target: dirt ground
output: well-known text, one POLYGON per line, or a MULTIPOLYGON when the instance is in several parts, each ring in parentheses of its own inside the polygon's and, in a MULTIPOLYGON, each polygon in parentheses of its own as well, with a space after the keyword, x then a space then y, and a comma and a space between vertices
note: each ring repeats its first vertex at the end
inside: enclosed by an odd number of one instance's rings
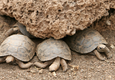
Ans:
MULTIPOLYGON (((48 67, 44 69, 36 68, 38 67, 32 66, 31 68, 27 69, 21 69, 16 65, 14 65, 3 63, 0 64, 0 80, 115 80, 115 53, 114 55, 115 47, 114 49, 115 41, 115 17, 114 17, 115 15, 113 11, 109 16, 105 17, 102 18, 102 19, 95 22, 89 27, 94 28, 100 32, 110 45, 111 52, 113 55, 114 56, 110 59, 105 60, 107 61, 102 61, 98 60, 95 56, 90 54, 84 55, 82 55, 72 51, 72 60, 67 62, 69 63, 67 64, 74 65, 79 69, 73 69, 72 67, 68 66, 70 68, 66 71, 68 72, 63 72, 61 67, 60 66, 59 70, 54 73, 48 71, 48 67)), ((10 26, 4 25, 3 22, 5 22, 9 23, 11 25, 15 23, 12 23, 12 21, 15 19, 10 20, 11 22, 7 22, 8 18, 6 21, 4 20, 0 21, 0 34, 2 35, 3 31, 4 33, 6 29, 7 31, 10 26)), ((38 60, 35 56, 34 59, 33 58, 32 62, 38 61, 38 60)), ((38 43, 42 41, 41 39, 36 39, 40 41, 38 43)))

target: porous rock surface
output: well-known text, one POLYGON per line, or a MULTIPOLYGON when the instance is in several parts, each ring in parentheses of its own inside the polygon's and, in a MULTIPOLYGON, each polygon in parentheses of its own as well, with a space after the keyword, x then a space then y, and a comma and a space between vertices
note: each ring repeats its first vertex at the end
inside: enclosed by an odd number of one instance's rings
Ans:
POLYGON ((108 10, 111 8, 115 8, 115 0, 0 0, 0 14, 3 15, 7 15, 11 17, 13 17, 21 23, 24 24, 29 32, 36 37, 42 38, 46 38, 55 37, 53 38, 58 39, 62 38, 67 35, 72 35, 76 33, 76 30, 82 30, 86 28, 96 20, 101 18, 103 16, 107 16, 108 14, 108 10))

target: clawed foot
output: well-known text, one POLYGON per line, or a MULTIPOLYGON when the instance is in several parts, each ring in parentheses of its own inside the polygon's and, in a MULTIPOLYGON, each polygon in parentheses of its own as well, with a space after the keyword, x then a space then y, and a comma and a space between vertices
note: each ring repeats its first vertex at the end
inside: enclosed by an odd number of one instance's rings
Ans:
POLYGON ((63 59, 60 60, 60 57, 58 57, 53 60, 42 63, 40 62, 35 62, 34 65, 40 68, 44 68, 48 66, 49 64, 50 66, 49 67, 49 71, 54 72, 52 71, 57 71, 59 69, 60 65, 61 64, 63 71, 67 71, 68 67, 66 61, 63 59))

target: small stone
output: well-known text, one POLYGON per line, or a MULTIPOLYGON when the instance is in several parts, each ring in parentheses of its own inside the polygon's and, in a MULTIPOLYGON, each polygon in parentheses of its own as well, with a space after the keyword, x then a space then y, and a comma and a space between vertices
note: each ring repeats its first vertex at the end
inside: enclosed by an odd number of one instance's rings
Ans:
POLYGON ((47 74, 52 75, 52 73, 50 72, 47 74))
POLYGON ((109 27, 111 25, 111 21, 110 20, 106 20, 106 23, 109 27))
POLYGON ((70 68, 71 67, 73 68, 70 70, 75 71, 79 69, 79 66, 75 65, 73 65, 69 64, 70 68))
POLYGON ((71 72, 72 71, 75 69, 71 68, 71 72))
POLYGON ((85 79, 87 79, 87 76, 84 76, 85 79))
POLYGON ((74 75, 76 75, 75 71, 73 74, 74 75))
POLYGON ((102 67, 101 66, 97 66, 98 69, 102 67))
POLYGON ((91 70, 95 69, 93 68, 95 67, 90 67, 91 70))
POLYGON ((107 77, 111 78, 111 74, 110 76, 107 77))
POLYGON ((80 72, 84 72, 86 70, 82 69, 81 68, 80 72))
POLYGON ((112 48, 113 50, 115 47, 113 44, 109 46, 112 48))
POLYGON ((57 74, 54 72, 52 72, 53 76, 56 77, 57 77, 57 74))
POLYGON ((71 74, 69 74, 69 77, 71 77, 71 74))
POLYGON ((36 73, 38 71, 34 70, 30 70, 26 72, 36 73))
POLYGON ((91 74, 89 74, 88 76, 90 79, 91 75, 91 74))
POLYGON ((43 80, 46 80, 45 76, 44 78, 43 76, 43 80))
POLYGON ((39 73, 42 74, 43 73, 43 69, 39 70, 39 73))

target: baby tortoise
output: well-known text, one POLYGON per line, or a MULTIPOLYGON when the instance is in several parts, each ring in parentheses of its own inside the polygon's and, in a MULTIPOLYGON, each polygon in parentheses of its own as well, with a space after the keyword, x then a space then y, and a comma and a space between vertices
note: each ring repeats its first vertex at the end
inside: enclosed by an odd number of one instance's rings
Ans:
POLYGON ((11 28, 7 31, 6 32, 6 33, 2 35, 2 39, 0 40, 0 44, 9 36, 14 33, 16 33, 20 31, 20 32, 26 36, 28 36, 30 38, 34 38, 34 36, 33 36, 28 32, 27 31, 25 26, 18 22, 15 24, 14 24, 12 28, 11 28))
POLYGON ((20 68, 28 68, 32 65, 34 64, 30 62, 27 61, 30 61, 34 55, 35 53, 35 43, 32 41, 26 36, 19 34, 14 34, 16 35, 12 35, 6 38, 3 42, 0 47, 0 63, 7 61, 6 62, 6 63, 10 63, 15 62, 19 65, 20 68), (24 62, 29 62, 27 63, 22 63, 24 62))
POLYGON ((38 45, 36 51, 38 58, 42 61, 44 61, 44 63, 39 62, 35 62, 34 65, 38 67, 43 68, 48 67, 46 66, 51 65, 49 67, 49 71, 55 71, 60 67, 60 63, 64 72, 65 71, 68 69, 67 64, 65 60, 71 60, 71 52, 68 46, 65 42, 60 40, 56 40, 52 38, 51 38, 49 39, 48 39, 44 41, 38 45))
POLYGON ((90 52, 94 50, 94 52, 98 59, 103 60, 105 60, 105 58, 101 56, 102 55, 98 52, 105 52, 105 53, 107 57, 107 58, 111 58, 112 56, 112 54, 110 54, 110 50, 106 47, 107 42, 106 41, 99 32, 93 29, 88 29, 90 28, 86 29, 82 31, 77 32, 75 35, 67 37, 65 40, 70 48, 73 50, 82 54, 85 54, 90 52))

